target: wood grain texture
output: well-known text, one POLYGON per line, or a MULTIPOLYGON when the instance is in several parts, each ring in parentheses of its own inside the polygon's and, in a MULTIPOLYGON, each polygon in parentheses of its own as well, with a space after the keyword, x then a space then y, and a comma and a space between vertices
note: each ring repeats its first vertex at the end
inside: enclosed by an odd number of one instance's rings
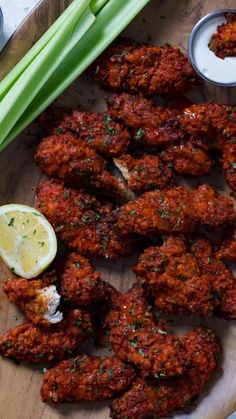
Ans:
MULTIPOLYGON (((39 392, 42 379, 39 373, 39 367, 33 368, 25 366, 19 366, 8 360, 0 359, 0 419, 92 419, 96 418, 105 419, 109 417, 108 403, 54 407, 46 406, 41 402, 39 392)), ((151 0, 149 4, 145 9, 127 29, 125 35, 141 41, 150 40, 157 44, 167 42, 179 45, 182 49, 186 50, 188 36, 193 26, 200 17, 217 8, 235 7, 235 0, 222 1, 212 0, 207 1, 191 0, 184 0, 177 2, 173 0, 151 0)), ((218 373, 211 382, 198 403, 197 408, 187 415, 176 415, 175 419, 224 419, 236 409, 236 323, 212 318, 203 323, 214 328, 222 339, 224 351, 223 373, 218 373)), ((0 155, 0 205, 12 202, 34 205, 34 189, 42 177, 32 159, 35 146, 40 139, 39 129, 36 123, 28 128, 23 134, 0 155)), ((4 52, 2 56, 0 72, 5 73, 30 46, 65 6, 66 2, 59 0, 45 0, 24 24, 4 52)), ((105 92, 92 83, 85 74, 64 93, 57 101, 64 106, 81 104, 84 109, 97 110, 103 108, 105 92)), ((105 279, 114 284, 121 290, 126 290, 133 281, 132 266, 136 256, 110 263, 94 259, 95 266, 100 269, 105 279)), ((203 88, 189 94, 196 102, 214 98, 229 104, 235 102, 235 90, 216 88, 205 83, 203 88)), ((0 288, 0 333, 19 323, 21 316, 13 306, 7 303, 5 295, 0 288), (15 317, 17 312, 17 321, 15 317)), ((193 326, 199 322, 182 319, 175 322, 180 332, 189 326, 193 326)), ((8 270, 0 264, 0 279, 9 275, 8 270)))

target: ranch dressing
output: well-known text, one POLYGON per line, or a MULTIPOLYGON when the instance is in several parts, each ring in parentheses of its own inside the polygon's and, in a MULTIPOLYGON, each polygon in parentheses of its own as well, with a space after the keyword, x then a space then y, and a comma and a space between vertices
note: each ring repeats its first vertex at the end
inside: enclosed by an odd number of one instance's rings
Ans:
POLYGON ((221 59, 214 54, 214 52, 209 49, 208 45, 210 41, 212 34, 217 31, 217 26, 227 21, 226 20, 223 15, 222 16, 218 16, 207 21, 200 27, 197 33, 193 42, 193 56, 195 64, 199 71, 203 76, 211 81, 224 84, 232 84, 236 83, 236 57, 226 57, 225 59, 221 59))

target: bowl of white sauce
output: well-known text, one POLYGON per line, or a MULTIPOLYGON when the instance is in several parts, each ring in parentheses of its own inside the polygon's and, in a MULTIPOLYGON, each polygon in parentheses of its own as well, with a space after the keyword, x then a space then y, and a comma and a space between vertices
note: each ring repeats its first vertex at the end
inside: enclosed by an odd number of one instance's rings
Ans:
POLYGON ((208 46, 212 36, 217 30, 218 25, 220 25, 226 22, 225 13, 236 13, 236 9, 217 9, 204 17, 195 25, 190 35, 188 43, 188 56, 196 72, 205 80, 216 85, 229 87, 236 86, 236 57, 226 57, 222 59, 216 56, 210 49, 208 46))

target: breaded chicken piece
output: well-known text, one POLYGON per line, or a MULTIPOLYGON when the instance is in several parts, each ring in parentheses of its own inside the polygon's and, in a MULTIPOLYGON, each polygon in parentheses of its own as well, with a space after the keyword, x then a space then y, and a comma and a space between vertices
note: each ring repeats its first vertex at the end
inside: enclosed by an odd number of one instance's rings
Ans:
POLYGON ((127 151, 130 141, 130 135, 127 129, 121 124, 113 120, 107 113, 85 112, 77 110, 78 109, 68 112, 64 112, 63 110, 49 109, 40 116, 40 124, 44 127, 47 132, 55 134, 64 134, 70 132, 72 133, 86 144, 89 148, 93 149, 100 154, 113 157, 121 154, 127 151))
POLYGON ((216 254, 217 258, 223 260, 232 262, 236 263, 236 230, 235 228, 226 232, 226 234, 216 254))
POLYGON ((210 173, 213 163, 212 159, 208 156, 207 152, 202 149, 194 144, 194 142, 190 140, 188 141, 183 141, 179 143, 170 145, 161 153, 161 157, 163 161, 167 163, 171 163, 176 172, 184 175, 197 176, 202 176, 210 173))
POLYGON ((158 309, 167 314, 188 315, 204 317, 210 316, 215 311, 218 315, 221 311, 221 301, 226 291, 236 288, 236 282, 230 270, 220 261, 215 258, 212 246, 209 241, 204 238, 198 238, 186 239, 182 236, 178 237, 169 236, 165 241, 163 245, 148 248, 140 256, 138 264, 134 267, 134 271, 140 284, 153 296, 155 305, 158 309))
POLYGON ((179 315, 190 315, 206 317, 212 314, 215 307, 215 302, 212 295, 211 285, 207 274, 203 275, 198 265, 196 258, 190 253, 186 249, 184 238, 173 237, 169 236, 162 246, 151 247, 147 249, 140 255, 138 264, 133 268, 138 281, 153 296, 155 305, 158 309, 165 313, 179 315))
POLYGON ((197 79, 196 75, 187 58, 177 47, 172 47, 167 44, 160 47, 138 44, 128 40, 120 40, 113 43, 95 62, 91 68, 94 80, 98 82, 103 86, 116 91, 123 91, 131 93, 141 93, 145 96, 162 95, 171 95, 182 92, 191 87, 196 85, 197 79))
POLYGON ((60 303, 60 297, 54 284, 57 280, 55 271, 49 271, 38 278, 33 280, 30 280, 22 278, 13 278, 4 281, 3 288, 10 302, 15 304, 34 325, 49 326, 62 320, 63 316, 61 312, 57 310, 60 303))
POLYGON ((157 128, 164 122, 174 117, 179 113, 174 110, 176 109, 171 109, 157 105, 151 100, 138 95, 134 95, 126 93, 119 94, 113 95, 107 98, 108 111, 111 116, 116 120, 120 121, 127 126, 131 128, 150 127, 157 128))
POLYGON ((185 109, 179 117, 179 123, 182 130, 194 135, 203 135, 209 138, 209 147, 221 149, 225 142, 222 138, 222 136, 231 137, 236 134, 236 108, 231 106, 209 102, 210 103, 195 104, 190 107, 185 109))
POLYGON ((123 93, 123 94, 112 97, 108 99, 108 111, 114 118, 122 122, 130 128, 133 137, 132 140, 137 146, 144 146, 148 148, 158 147, 175 142, 183 137, 184 135, 183 131, 179 128, 177 119, 176 118, 179 112, 175 110, 157 106, 151 101, 140 96, 123 93))
POLYGON ((169 416, 173 411, 182 409, 191 404, 199 395, 202 390, 211 377, 215 369, 219 366, 220 362, 221 349, 219 341, 213 331, 204 327, 199 326, 185 336, 183 340, 188 355, 190 366, 182 376, 164 380, 159 380, 155 383, 139 379, 134 383, 131 389, 127 391, 124 395, 112 402, 110 416, 114 419, 126 418, 127 419, 143 419, 169 416))
POLYGON ((60 180, 64 180, 68 184, 79 188, 84 187, 90 187, 100 192, 99 193, 111 196, 121 197, 125 194, 122 186, 115 177, 110 174, 106 169, 106 161, 96 153, 96 151, 90 148, 82 141, 75 137, 70 133, 66 133, 62 135, 56 134, 43 139, 38 146, 34 158, 40 169, 49 176, 53 177, 60 180))
POLYGON ((202 225, 209 227, 218 227, 235 220, 235 214, 232 200, 217 193, 211 186, 204 184, 193 190, 188 189, 182 186, 175 187, 166 191, 158 191, 146 192, 137 199, 130 202, 124 205, 115 213, 113 213, 113 219, 116 226, 122 234, 137 233, 144 235, 149 235, 167 232, 189 232, 202 225))
POLYGON ((71 248, 75 250, 82 255, 96 255, 108 258, 113 258, 132 253, 136 242, 133 238, 128 237, 124 239, 114 225, 107 222, 105 217, 111 210, 111 205, 98 201, 94 196, 83 191, 64 187, 63 183, 55 181, 45 181, 38 186, 36 193, 36 204, 40 211, 43 213, 53 226, 58 236, 71 248))
POLYGON ((171 169, 166 166, 158 156, 147 154, 137 158, 132 157, 131 155, 126 154, 114 159, 115 164, 122 174, 125 179, 127 183, 128 188, 134 192, 141 193, 145 192, 146 190, 157 189, 164 189, 168 188, 173 185, 173 181, 171 169))
POLYGON ((134 381, 136 375, 133 368, 119 360, 119 358, 115 356, 103 358, 94 357, 84 354, 80 354, 74 358, 60 362, 59 364, 49 370, 44 374, 41 392, 43 402, 52 402, 57 403, 105 400, 115 396, 122 391, 126 390, 130 384, 134 381))
POLYGON ((70 312, 64 320, 49 330, 39 328, 28 322, 24 322, 20 325, 10 330, 0 337, 0 354, 6 357, 14 359, 18 361, 22 361, 35 364, 44 362, 59 361, 72 355, 87 338, 91 336, 92 330, 91 318, 89 314, 78 309, 70 312))
POLYGON ((76 307, 87 307, 92 305, 97 302, 105 299, 109 288, 109 284, 102 280, 99 272, 93 269, 88 260, 76 253, 72 253, 58 266, 58 276, 60 284, 60 292, 65 301, 76 307))
POLYGON ((184 349, 179 339, 173 335, 166 332, 161 326, 157 324, 145 298, 143 289, 138 285, 136 285, 124 295, 115 295, 112 301, 113 306, 105 318, 105 325, 110 331, 109 338, 114 351, 122 361, 126 361, 136 366, 140 372, 142 377, 169 377, 182 374, 186 366, 186 359, 184 349))
POLYGON ((236 137, 231 140, 232 141, 228 141, 224 144, 222 157, 223 169, 224 177, 229 186, 233 192, 236 192, 236 137))
POLYGON ((216 56, 222 59, 226 57, 232 56, 236 56, 236 13, 225 13, 226 23, 217 26, 217 32, 213 34, 208 45, 210 49, 214 52, 216 56))

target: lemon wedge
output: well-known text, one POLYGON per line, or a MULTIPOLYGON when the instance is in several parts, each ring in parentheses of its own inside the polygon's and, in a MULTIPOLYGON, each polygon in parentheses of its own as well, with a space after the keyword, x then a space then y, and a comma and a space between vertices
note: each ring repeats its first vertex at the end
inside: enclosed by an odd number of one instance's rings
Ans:
POLYGON ((57 250, 57 241, 55 233, 51 225, 43 215, 34 208, 24 205, 15 204, 5 205, 0 207, 0 256, 9 268, 15 273, 27 279, 35 277, 45 270, 55 257, 57 250))

